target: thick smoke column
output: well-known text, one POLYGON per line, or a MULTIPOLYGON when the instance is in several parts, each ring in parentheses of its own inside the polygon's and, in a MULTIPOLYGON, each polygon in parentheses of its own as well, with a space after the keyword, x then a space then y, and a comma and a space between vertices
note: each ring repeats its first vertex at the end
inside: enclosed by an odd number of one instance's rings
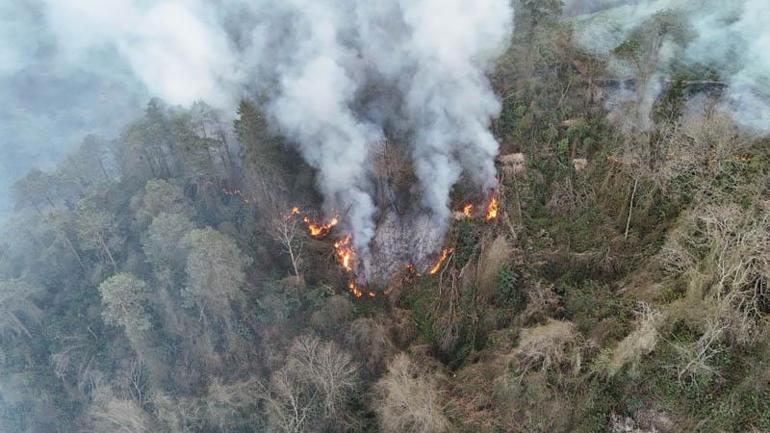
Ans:
MULTIPOLYGON (((250 16, 242 21, 244 57, 258 63, 252 68, 263 84, 262 93, 268 94, 270 115, 283 134, 295 141, 305 159, 318 170, 319 187, 326 199, 328 211, 340 211, 354 237, 354 244, 366 266, 369 246, 375 232, 371 158, 389 128, 408 137, 413 163, 420 186, 422 206, 429 212, 438 239, 447 226, 449 191, 464 172, 484 190, 495 187, 494 157, 499 146, 488 130, 489 122, 501 109, 485 75, 504 48, 511 36, 512 11, 507 0, 398 1, 363 2, 340 0, 293 0, 279 3, 265 2, 249 6, 250 16), (284 53, 272 59, 270 53, 284 53)), ((419 262, 437 244, 411 258, 419 262)))
MULTIPOLYGON (((485 73, 510 36, 511 14, 506 1, 467 2, 463 1, 426 0, 413 2, 403 1, 404 17, 413 34, 404 51, 413 64, 414 76, 403 83, 406 117, 415 123, 414 148, 413 152, 417 174, 423 185, 425 203, 441 220, 447 217, 447 202, 451 188, 457 180, 462 167, 483 189, 495 187, 494 159, 499 145, 488 130, 489 120, 500 112, 500 105, 490 88, 485 73)), ((402 71, 400 76, 406 77, 409 71, 402 71)))

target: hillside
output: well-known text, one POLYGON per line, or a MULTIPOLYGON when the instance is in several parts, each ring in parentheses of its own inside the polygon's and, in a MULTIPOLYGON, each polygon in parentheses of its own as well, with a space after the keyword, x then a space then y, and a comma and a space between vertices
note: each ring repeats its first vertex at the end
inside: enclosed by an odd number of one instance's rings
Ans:
MULTIPOLYGON (((32 170, 12 186, 14 211, 0 235, 0 432, 244 433, 249 432, 527 432, 770 432, 770 138, 742 123, 740 112, 723 103, 735 82, 711 66, 668 61, 665 48, 685 34, 678 15, 664 11, 640 18, 606 48, 586 47, 585 29, 630 9, 626 6, 593 15, 563 18, 561 1, 518 1, 510 45, 485 74, 502 108, 488 126, 500 149, 494 161, 494 187, 486 189, 466 166, 450 190, 447 219, 431 215, 423 164, 408 135, 387 118, 365 183, 373 192, 370 254, 356 245, 356 200, 330 213, 329 200, 350 192, 327 172, 328 158, 309 158, 306 143, 329 131, 321 127, 293 135, 280 132, 263 97, 244 98, 231 114, 200 101, 183 107, 154 99, 112 139, 90 135, 53 170, 32 170)), ((363 88, 360 106, 381 107, 389 86, 363 88)), ((323 147, 340 159, 337 171, 352 172, 345 149, 323 147)), ((301 127, 318 125, 308 107, 301 127)), ((429 94, 426 103, 457 101, 429 94)), ((309 97, 290 107, 313 105, 309 97)))

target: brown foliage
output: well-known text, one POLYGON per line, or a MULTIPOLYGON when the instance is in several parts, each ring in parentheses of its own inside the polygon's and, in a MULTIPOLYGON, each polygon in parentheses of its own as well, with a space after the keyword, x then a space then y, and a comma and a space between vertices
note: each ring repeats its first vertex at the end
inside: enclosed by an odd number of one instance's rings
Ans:
POLYGON ((482 249, 478 262, 477 269, 477 282, 479 289, 479 294, 487 300, 491 298, 497 286, 501 267, 508 261, 511 253, 511 246, 504 235, 500 235, 493 240, 489 245, 482 249))
POLYGON ((373 409, 377 412, 382 430, 386 433, 440 433, 449 430, 450 424, 444 412, 444 401, 435 379, 421 371, 408 355, 401 353, 395 357, 388 366, 388 371, 384 377, 378 381, 375 387, 376 396, 373 409))
POLYGON ((358 385, 358 370, 350 355, 332 342, 325 342, 314 336, 301 336, 296 339, 291 346, 283 367, 273 373, 269 384, 261 393, 261 398, 265 403, 270 425, 275 431, 292 432, 302 432, 321 427, 325 424, 340 428, 351 425, 354 421, 349 417, 347 406, 358 385))
POLYGON ((383 370, 388 360, 392 357, 396 350, 396 348, 390 336, 390 331, 383 321, 371 318, 363 317, 352 322, 348 327, 346 334, 346 338, 350 345, 354 347, 364 361, 367 368, 371 373, 378 373, 383 370))
POLYGON ((530 370, 537 370, 544 371, 550 369, 560 371, 571 369, 575 372, 579 371, 581 362, 579 348, 580 336, 573 323, 549 319, 544 325, 523 329, 520 334, 520 341, 519 346, 513 353, 518 370, 522 376, 530 370))

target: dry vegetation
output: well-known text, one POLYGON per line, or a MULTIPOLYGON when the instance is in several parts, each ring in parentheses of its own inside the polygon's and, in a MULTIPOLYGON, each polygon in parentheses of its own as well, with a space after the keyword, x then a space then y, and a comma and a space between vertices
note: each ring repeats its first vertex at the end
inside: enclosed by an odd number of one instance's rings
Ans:
MULTIPOLYGON (((103 146, 107 170, 82 163, 84 181, 71 181, 65 169, 32 172, 16 186, 19 215, 0 239, 0 432, 162 433, 341 432, 431 433, 770 432, 770 153, 767 139, 746 135, 716 103, 715 95, 670 87, 650 96, 649 75, 656 70, 654 52, 624 58, 640 76, 638 94, 607 117, 606 58, 593 57, 576 47, 570 23, 560 20, 560 1, 520 0, 513 44, 491 79, 502 100, 502 114, 491 126, 503 147, 498 162, 499 217, 491 221, 456 215, 444 243, 452 249, 435 276, 400 269, 384 287, 366 287, 377 296, 354 299, 345 289, 349 276, 339 271, 330 241, 310 238, 282 203, 322 207, 313 189, 314 170, 289 151, 268 126, 258 104, 243 101, 234 124, 241 161, 225 162, 227 143, 198 133, 203 120, 196 111, 151 106, 116 142, 103 146), (631 124, 612 123, 619 116, 631 124)), ((373 177, 381 209, 396 212, 419 199, 406 142, 390 138, 377 145, 373 177)), ((453 193, 453 210, 486 194, 461 182, 453 193)), ((635 33, 646 49, 659 48, 661 35, 643 27, 635 33)))
POLYGON ((380 420, 380 424, 383 430, 388 433, 442 433, 449 430, 450 424, 444 412, 445 406, 444 399, 434 377, 429 373, 421 370, 408 355, 400 353, 389 363, 386 374, 375 385, 377 396, 373 403, 380 420))

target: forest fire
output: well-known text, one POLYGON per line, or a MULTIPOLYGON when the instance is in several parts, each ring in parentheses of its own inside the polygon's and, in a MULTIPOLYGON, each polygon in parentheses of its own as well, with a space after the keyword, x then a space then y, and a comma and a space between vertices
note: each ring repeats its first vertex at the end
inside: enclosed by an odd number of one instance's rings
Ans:
POLYGON ((469 203, 464 206, 462 211, 464 216, 468 218, 471 218, 473 214, 474 209, 474 205, 471 203, 469 203))
MULTIPOLYGON (((366 296, 370 298, 376 298, 376 293, 372 291, 366 291, 360 287, 355 275, 356 261, 356 253, 352 244, 353 238, 352 234, 348 233, 336 239, 333 244, 335 259, 344 273, 350 275, 346 288, 355 298, 362 298, 366 296)), ((308 234, 313 238, 320 239, 328 235, 338 226, 340 221, 338 216, 331 217, 327 222, 318 222, 302 212, 299 207, 292 207, 287 216, 300 218, 305 225, 308 234)), ((451 246, 442 249, 436 260, 427 271, 426 275, 435 275, 439 273, 454 250, 451 246)), ((496 197, 492 196, 488 204, 484 209, 483 217, 486 222, 496 219, 499 205, 496 197)), ((466 218, 480 217, 480 213, 473 203, 465 203, 462 208, 462 216, 466 218)), ((414 264, 406 264, 407 274, 420 276, 414 264)))
MULTIPOLYGON (((335 253, 337 257, 339 264, 346 273, 351 274, 347 287, 351 294, 357 298, 363 297, 364 293, 362 289, 358 285, 353 275, 353 263, 355 259, 355 252, 351 245, 352 239, 352 235, 348 234, 334 242, 335 253)), ((367 294, 370 298, 375 298, 376 294, 370 290, 367 294)))
MULTIPOLYGON (((334 242, 334 253, 339 264, 344 272, 351 275, 347 287, 351 294, 358 298, 363 297, 364 293, 355 281, 355 277, 352 276, 356 254, 352 246, 352 234, 346 234, 334 242)), ((317 222, 307 215, 302 215, 302 210, 298 207, 292 207, 287 216, 288 218, 301 216, 302 221, 306 226, 308 234, 312 237, 318 239, 323 238, 331 232, 339 223, 339 218, 335 216, 325 223, 317 222)), ((373 292, 368 292, 368 297, 373 298, 377 295, 373 292)))
POLYGON ((329 233, 339 222, 338 217, 332 217, 330 221, 326 223, 319 223, 314 221, 307 216, 303 216, 303 221, 307 226, 309 234, 313 237, 320 238, 318 237, 323 237, 329 233))
POLYGON ((434 265, 429 271, 429 275, 434 275, 440 271, 443 265, 447 258, 454 250, 453 248, 446 248, 442 250, 442 251, 437 261, 434 265))
POLYGON ((357 298, 361 298, 363 295, 363 293, 354 280, 350 280, 348 284, 348 288, 351 293, 352 294, 357 298))
POLYGON ((349 233, 334 243, 335 253, 340 264, 347 273, 352 273, 353 269, 353 261, 355 257, 355 253, 351 245, 352 237, 349 233))
MULTIPOLYGON (((302 222, 306 225, 308 233, 315 238, 321 238, 326 236, 335 226, 339 224, 339 218, 336 216, 333 217, 326 223, 314 221, 309 215, 302 215, 302 222)), ((301 216, 302 212, 299 207, 292 207, 287 217, 301 216)))
POLYGON ((486 210, 485 219, 486 221, 490 221, 496 218, 497 217, 498 209, 498 203, 497 198, 493 196, 486 210))

